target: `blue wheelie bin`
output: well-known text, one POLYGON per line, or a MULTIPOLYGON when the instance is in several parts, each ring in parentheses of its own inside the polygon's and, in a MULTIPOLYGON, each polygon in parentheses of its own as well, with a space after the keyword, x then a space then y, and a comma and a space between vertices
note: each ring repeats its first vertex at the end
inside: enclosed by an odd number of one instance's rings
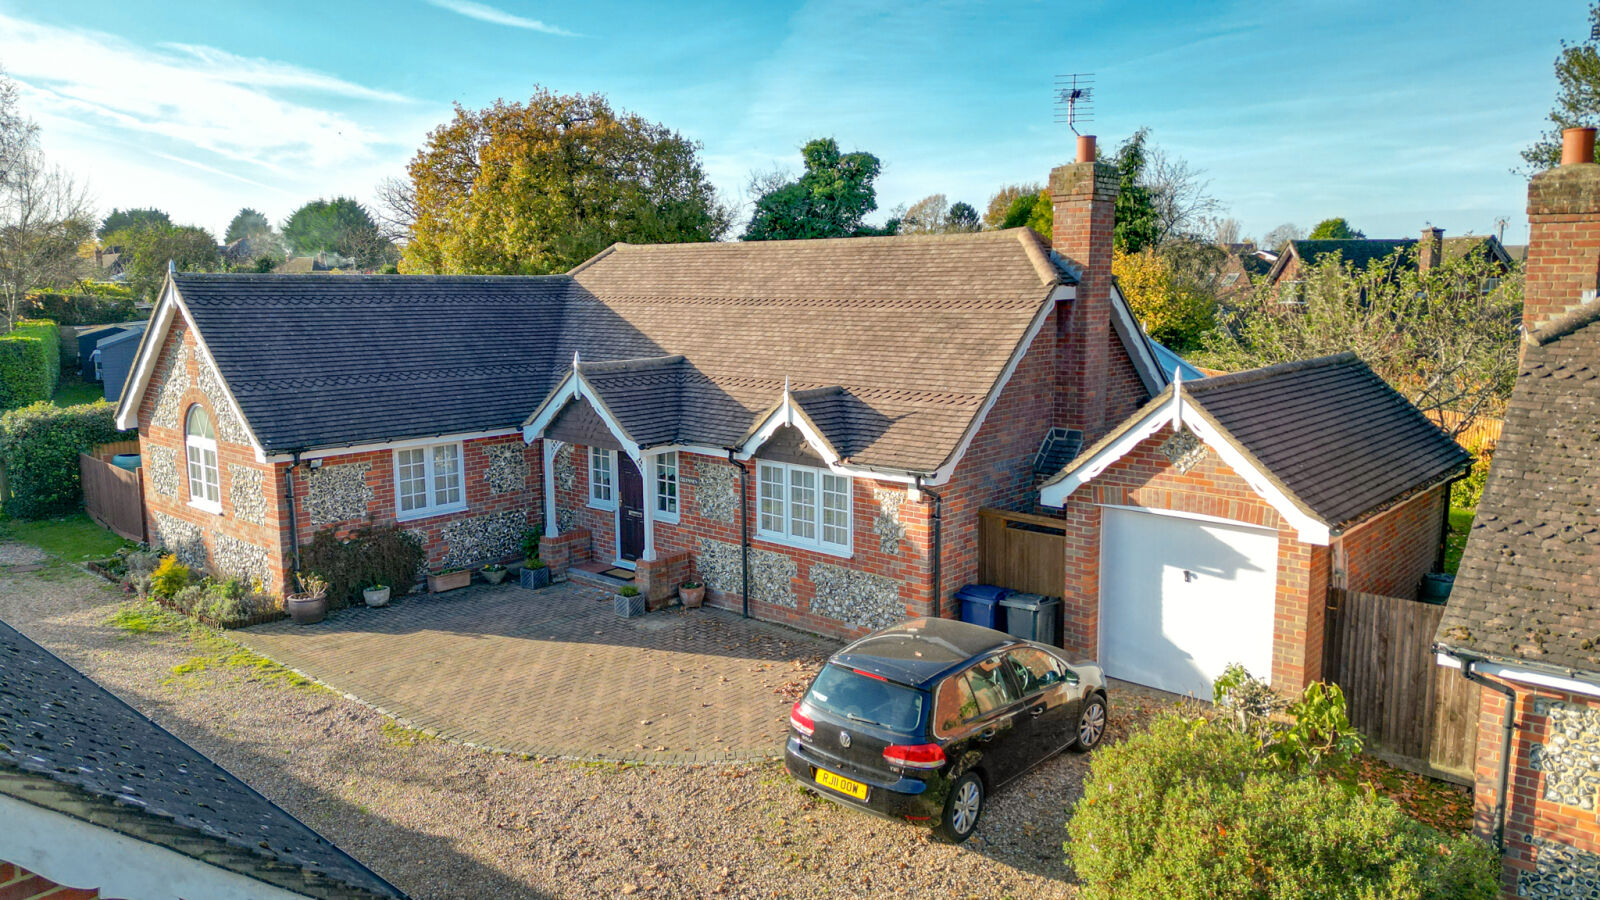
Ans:
POLYGON ((976 584, 963 587, 954 596, 960 603, 961 621, 993 629, 1004 630, 1004 620, 1000 613, 999 605, 1011 591, 997 586, 976 584))

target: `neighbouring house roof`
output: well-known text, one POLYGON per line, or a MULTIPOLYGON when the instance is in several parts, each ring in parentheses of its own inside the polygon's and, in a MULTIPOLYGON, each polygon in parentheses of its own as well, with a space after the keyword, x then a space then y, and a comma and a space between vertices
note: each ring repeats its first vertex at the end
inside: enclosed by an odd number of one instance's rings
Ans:
POLYGON ((1600 301, 1593 301, 1538 329, 1524 343, 1520 372, 1504 420, 1504 427, 1448 605, 1436 634, 1437 647, 1600 682, 1600 582, 1600 483, 1595 476, 1600 467, 1600 301))
MULTIPOLYGON (((1337 252, 1344 262, 1361 271, 1375 262, 1386 260, 1398 250, 1415 251, 1418 240, 1413 238, 1397 239, 1363 239, 1305 239, 1290 241, 1287 248, 1271 266, 1270 276, 1275 282, 1292 258, 1297 258, 1305 265, 1311 265, 1337 252)), ((1515 261, 1494 236, 1463 235, 1443 238, 1441 252, 1445 259, 1458 259, 1480 249, 1491 258, 1508 267, 1515 261)), ((1409 262, 1415 266, 1414 255, 1409 262)))
MULTIPOLYGON (((950 457, 1048 309, 1051 295, 1076 283, 1067 266, 1028 228, 977 234, 768 242, 614 246, 565 275, 531 277, 174 275, 171 293, 194 324, 265 452, 278 453, 521 426, 581 373, 585 397, 600 400, 635 444, 732 447, 783 399, 785 386, 844 458, 889 469, 930 473, 950 457)), ((1154 391, 1165 382, 1143 334, 1118 331, 1154 391)), ((136 408, 138 387, 123 397, 123 413, 136 408)))
POLYGON ((1292 362, 1189 382, 1177 382, 1079 456, 1043 485, 1048 497, 1063 496, 1104 469, 1108 459, 1126 453, 1165 424, 1187 425, 1208 442, 1225 441, 1239 456, 1228 462, 1254 470, 1311 520, 1333 531, 1465 470, 1472 457, 1350 352, 1311 360, 1292 362))
POLYGON ((1207 377, 1206 373, 1183 358, 1176 352, 1159 343, 1152 340, 1150 344, 1155 358, 1164 373, 1171 373, 1178 370, 1185 381, 1196 381, 1207 377))
POLYGON ((401 898, 401 892, 225 770, 8 625, 0 621, 0 794, 53 810, 284 889, 322 898, 401 898))
POLYGON ((1480 251, 1490 258, 1498 261, 1508 267, 1515 261, 1508 251, 1494 236, 1465 235, 1445 238, 1441 241, 1443 257, 1447 260, 1463 258, 1476 251, 1480 251))

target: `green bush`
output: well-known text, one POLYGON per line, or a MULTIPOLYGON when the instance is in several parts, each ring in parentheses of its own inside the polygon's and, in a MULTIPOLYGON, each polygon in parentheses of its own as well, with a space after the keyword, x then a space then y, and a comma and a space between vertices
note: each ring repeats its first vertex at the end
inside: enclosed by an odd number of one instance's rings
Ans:
POLYGON ((59 330, 54 322, 43 320, 21 320, 11 332, 0 337, 0 409, 10 410, 40 401, 48 401, 53 395, 60 378, 60 347, 59 330))
POLYGON ((188 590, 197 587, 190 584, 192 570, 172 556, 164 556, 150 577, 150 592, 155 596, 176 601, 188 590))
POLYGON ((301 568, 317 573, 327 580, 329 608, 341 608, 357 599, 359 591, 375 584, 392 585, 395 594, 404 594, 415 582, 424 560, 424 549, 415 537, 394 526, 379 526, 358 531, 343 540, 332 530, 319 531, 301 551, 301 568))
POLYGON ((93 325, 126 322, 143 318, 137 309, 130 290, 123 288, 118 292, 83 294, 69 294, 54 292, 40 292, 28 295, 36 316, 67 326, 93 325))
POLYGON ((43 402, 6 412, 0 418, 0 456, 5 462, 10 495, 4 506, 7 515, 27 519, 36 519, 69 511, 79 505, 82 499, 78 454, 99 445, 129 437, 132 432, 119 432, 114 425, 114 404, 102 402, 62 408, 43 402))
POLYGON ((1494 452, 1493 447, 1482 446, 1472 450, 1475 460, 1467 476, 1451 484, 1450 505, 1459 508, 1475 509, 1479 503, 1486 483, 1494 452))
POLYGON ((1334 900, 1338 898, 1406 898, 1410 900, 1492 900, 1498 890, 1498 861, 1486 845, 1468 835, 1446 836, 1411 819, 1392 801, 1315 775, 1296 775, 1275 765, 1250 736, 1215 722, 1170 714, 1157 719, 1148 731, 1096 752, 1083 795, 1068 825, 1067 858, 1084 885, 1084 897, 1103 899, 1162 897, 1177 900, 1334 900))

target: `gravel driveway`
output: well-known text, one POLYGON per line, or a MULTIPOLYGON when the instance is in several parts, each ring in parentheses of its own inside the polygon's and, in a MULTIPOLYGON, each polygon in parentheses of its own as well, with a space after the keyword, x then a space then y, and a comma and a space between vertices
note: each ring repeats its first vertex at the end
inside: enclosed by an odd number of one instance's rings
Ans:
MULTIPOLYGON (((1057 758, 995 797, 974 839, 959 847, 932 842, 925 831, 836 808, 803 792, 773 763, 660 766, 573 763, 492 753, 422 736, 369 709, 291 675, 216 633, 172 621, 87 573, 59 563, 31 573, 0 569, 0 616, 211 757, 417 898, 662 897, 1016 897, 1074 897, 1060 853, 1068 805, 1078 796, 1087 761, 1072 754, 1057 758)), ((1128 692, 1113 693, 1113 740, 1164 702, 1128 692)))

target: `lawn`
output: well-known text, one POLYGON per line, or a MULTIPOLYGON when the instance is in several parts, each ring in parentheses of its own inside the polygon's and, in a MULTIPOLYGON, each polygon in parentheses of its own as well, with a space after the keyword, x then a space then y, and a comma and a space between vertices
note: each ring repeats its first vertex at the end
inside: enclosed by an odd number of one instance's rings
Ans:
POLYGON ((20 541, 37 547, 67 562, 80 563, 109 556, 129 542, 92 521, 86 514, 80 511, 60 517, 42 520, 0 519, 0 539, 20 541))
POLYGON ((63 373, 57 389, 52 399, 52 404, 62 407, 96 402, 103 399, 103 389, 99 383, 85 381, 75 370, 63 373))
POLYGON ((1453 575, 1457 572, 1468 538, 1475 515, 1476 509, 1452 506, 1449 512, 1444 565, 1444 571, 1453 575))

